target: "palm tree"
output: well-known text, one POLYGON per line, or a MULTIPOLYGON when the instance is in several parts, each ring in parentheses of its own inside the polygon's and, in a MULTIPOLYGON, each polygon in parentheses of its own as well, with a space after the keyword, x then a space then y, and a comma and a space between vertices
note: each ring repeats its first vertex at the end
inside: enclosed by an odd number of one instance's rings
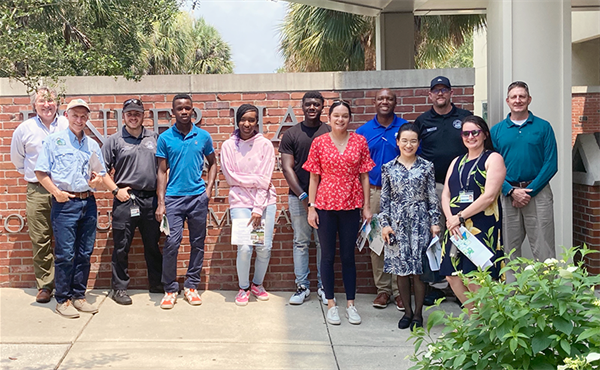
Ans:
POLYGON ((146 62, 144 74, 187 74, 232 73, 233 67, 229 45, 222 40, 220 35, 215 28, 207 24, 202 18, 194 20, 187 12, 180 12, 175 18, 162 21, 155 22, 153 32, 146 41, 142 54, 146 62))
MULTIPOLYGON (((375 48, 374 43, 375 25, 374 18, 314 7, 296 3, 291 5, 280 29, 280 50, 284 57, 284 69, 289 72, 309 71, 356 70, 375 70, 375 48)), ((485 27, 485 15, 471 15, 445 16, 425 16, 415 17, 415 68, 439 68, 457 66, 450 59, 477 28, 485 27)))

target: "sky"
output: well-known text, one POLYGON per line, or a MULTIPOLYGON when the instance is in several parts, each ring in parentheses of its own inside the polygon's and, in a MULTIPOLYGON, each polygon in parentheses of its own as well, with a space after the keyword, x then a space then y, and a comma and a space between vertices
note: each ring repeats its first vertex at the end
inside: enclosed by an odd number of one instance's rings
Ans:
POLYGON ((262 0, 200 0, 198 5, 194 11, 194 16, 204 18, 206 22, 216 28, 224 39, 231 47, 234 65, 234 73, 238 74, 257 73, 273 73, 279 68, 283 66, 283 59, 278 52, 279 36, 277 28, 281 23, 286 13, 288 2, 284 1, 262 0))

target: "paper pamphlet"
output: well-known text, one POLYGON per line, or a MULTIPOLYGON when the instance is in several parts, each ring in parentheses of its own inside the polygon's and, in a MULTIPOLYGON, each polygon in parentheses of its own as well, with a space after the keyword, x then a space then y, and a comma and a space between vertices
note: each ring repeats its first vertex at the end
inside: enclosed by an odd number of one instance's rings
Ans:
POLYGON ((381 227, 378 220, 376 213, 372 218, 370 223, 364 222, 363 221, 356 244, 360 252, 364 246, 365 243, 368 239, 370 249, 374 251, 379 256, 383 250, 384 243, 385 243, 381 234, 381 227))
POLYGON ((436 234, 431 241, 426 251, 426 255, 427 255, 430 267, 432 271, 439 271, 441 262, 441 244, 437 235, 436 234))
POLYGON ((159 227, 161 232, 168 236, 170 235, 169 223, 168 222, 166 214, 163 214, 163 217, 159 227))
POLYGON ((232 245, 264 245, 264 220, 262 220, 260 227, 255 229, 252 224, 249 225, 250 218, 246 218, 242 219, 231 219, 232 223, 231 242, 232 245))
POLYGON ((92 171, 98 173, 104 172, 105 171, 105 167, 104 166, 101 162, 98 156, 95 152, 92 152, 89 162, 89 172, 91 176, 92 171))
POLYGON ((450 239, 457 249, 473 262, 477 266, 482 268, 482 269, 492 265, 489 259, 493 257, 493 253, 464 227, 464 226, 460 226, 460 236, 453 235, 450 239))

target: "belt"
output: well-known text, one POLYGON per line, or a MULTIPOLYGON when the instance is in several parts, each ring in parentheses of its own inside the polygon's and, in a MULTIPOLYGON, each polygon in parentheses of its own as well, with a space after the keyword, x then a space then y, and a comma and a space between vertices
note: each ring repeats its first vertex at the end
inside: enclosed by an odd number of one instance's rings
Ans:
POLYGON ((370 188, 378 190, 382 188, 381 186, 371 185, 370 183, 370 188))
POLYGON ((84 191, 86 192, 68 192, 69 194, 74 195, 75 198, 81 199, 85 199, 89 197, 93 196, 93 192, 89 191, 84 191))
POLYGON ((139 190, 131 189, 130 192, 141 198, 149 198, 154 197, 156 196, 156 192, 154 189, 153 191, 139 190))
POLYGON ((531 181, 525 181, 523 182, 509 182, 510 185, 517 188, 525 188, 533 182, 531 181))

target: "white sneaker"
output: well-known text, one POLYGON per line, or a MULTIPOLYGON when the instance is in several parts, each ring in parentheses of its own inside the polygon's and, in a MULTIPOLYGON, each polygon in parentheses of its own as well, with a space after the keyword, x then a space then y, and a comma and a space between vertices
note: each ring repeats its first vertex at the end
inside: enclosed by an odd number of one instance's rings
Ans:
POLYGON ((326 319, 329 324, 336 325, 340 325, 341 323, 337 306, 335 306, 327 310, 326 319))
MULTIPOLYGON (((324 305, 328 305, 328 300, 326 297, 325 292, 323 288, 318 288, 318 292, 317 290, 318 295, 321 300, 323 304, 324 305)), ((334 302, 337 303, 337 302, 334 296, 334 302)))
POLYGON ((289 302, 290 304, 295 305, 300 305, 310 298, 310 290, 303 285, 298 285, 297 287, 297 291, 290 297, 289 302))
POLYGON ((346 308, 346 316, 351 324, 352 324, 356 325, 361 324, 361 318, 357 311, 356 306, 352 305, 346 308))

